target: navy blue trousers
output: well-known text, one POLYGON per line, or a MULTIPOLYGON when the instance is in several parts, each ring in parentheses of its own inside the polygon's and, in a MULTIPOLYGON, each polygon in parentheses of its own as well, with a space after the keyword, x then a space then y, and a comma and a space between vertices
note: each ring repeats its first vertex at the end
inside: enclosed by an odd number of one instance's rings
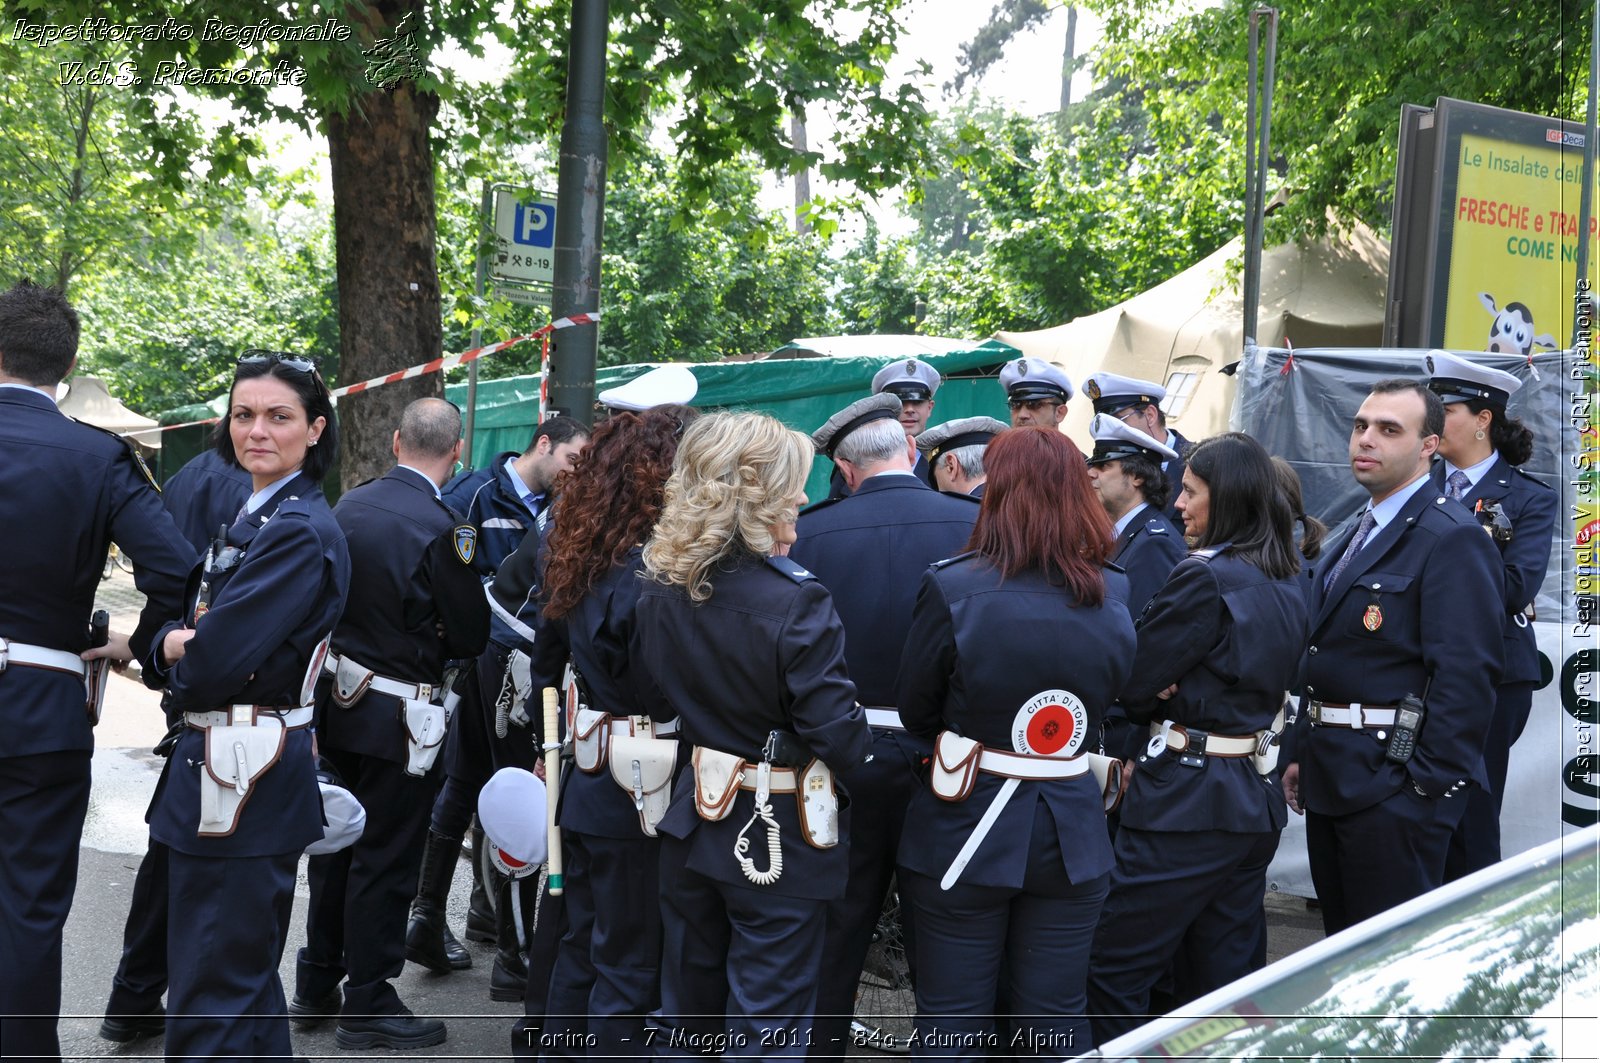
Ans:
POLYGON ((1141 1024, 1150 1013, 1151 991, 1182 954, 1187 993, 1200 996, 1259 967, 1263 956, 1265 872, 1278 846, 1280 831, 1239 833, 1219 831, 1176 832, 1143 830, 1123 824, 1117 834, 1110 892, 1094 940, 1088 992, 1095 1043, 1101 1044, 1141 1024))
MULTIPOLYGON (((813 1045, 808 1055, 811 1059, 840 1060, 852 1049, 849 1033, 858 983, 895 866, 907 806, 919 783, 923 750, 902 732, 873 730, 873 761, 857 766, 841 778, 853 809, 860 810, 849 817, 850 838, 848 884, 844 898, 828 903, 822 970, 828 973, 818 989, 813 1045)), ((901 906, 904 940, 912 942, 909 908, 901 906)), ((914 957, 913 949, 907 948, 908 961, 914 957)))
POLYGON ((134 880, 123 936, 123 950, 106 1007, 106 1014, 132 1016, 148 1014, 158 1006, 167 986, 167 944, 169 847, 151 838, 134 880))
MULTIPOLYGON (((759 887, 743 887, 711 879, 687 867, 688 841, 662 836, 660 870, 662 933, 661 1008, 652 1018, 651 1046, 657 1058, 683 1058, 706 1054, 728 1058, 796 1058, 805 1056, 814 1039, 812 1024, 821 969, 826 901, 781 896, 759 887)), ((785 874, 804 875, 804 867, 785 868, 785 874)))
POLYGON ((1449 882, 1498 862, 1502 857, 1500 821, 1511 749, 1523 731, 1529 718, 1535 683, 1519 683, 1500 686, 1483 753, 1488 782, 1487 790, 1474 785, 1468 789, 1464 813, 1451 838, 1447 854, 1444 881, 1449 882))
POLYGON ((289 929, 299 852, 240 858, 203 857, 172 850, 169 857, 170 886, 168 951, 170 976, 165 1051, 168 1063, 191 1060, 290 1058, 292 1054, 285 996, 278 972, 289 929))
POLYGON ((433 774, 419 778, 406 773, 402 764, 358 753, 325 749, 322 753, 368 813, 363 835, 350 848, 308 860, 310 899, 307 915, 307 945, 297 954, 296 995, 307 1002, 323 999, 347 977, 342 1014, 349 1016, 390 1015, 403 1011, 403 1003, 390 983, 404 968, 404 941, 410 903, 417 890, 422 853, 438 783, 433 774))
POLYGON ((1431 799, 1415 795, 1408 786, 1375 805, 1343 816, 1328 816, 1309 811, 1305 814, 1309 866, 1322 913, 1326 933, 1330 935, 1442 885, 1449 839, 1467 804, 1463 797, 1431 799))
POLYGON ((549 1033, 544 1058, 631 1057, 642 1053, 644 1045, 644 1017, 658 1007, 662 933, 658 881, 659 841, 645 836, 624 840, 564 831, 566 931, 557 950, 546 1009, 545 1028, 549 1033))
POLYGON ((0 759, 0 1058, 60 1058, 57 1027, 61 998, 63 931, 73 899, 82 831, 90 790, 90 752, 85 749, 0 759))

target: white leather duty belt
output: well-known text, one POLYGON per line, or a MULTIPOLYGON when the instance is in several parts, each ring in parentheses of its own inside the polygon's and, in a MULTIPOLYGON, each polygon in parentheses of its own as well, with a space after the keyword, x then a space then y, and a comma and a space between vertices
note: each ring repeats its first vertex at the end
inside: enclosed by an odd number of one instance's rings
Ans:
POLYGON ((76 654, 66 651, 56 650, 0 638, 0 672, 4 672, 9 666, 20 666, 61 672, 74 675, 81 680, 85 674, 85 662, 76 654))
POLYGON ((214 727, 239 726, 255 726, 259 717, 271 716, 281 721, 285 730, 299 729, 311 725, 313 717, 313 706, 278 708, 245 704, 236 704, 224 709, 202 712, 187 712, 183 715, 189 727, 199 730, 204 730, 214 727))
POLYGON ((897 710, 891 707, 871 706, 863 706, 866 719, 870 727, 904 731, 905 727, 897 710))
POLYGON ((675 719, 662 723, 653 723, 649 717, 625 717, 611 717, 608 733, 613 737, 632 737, 637 736, 661 739, 675 737, 678 733, 679 721, 675 719))
POLYGON ((324 673, 336 676, 340 661, 343 660, 367 672, 372 672, 371 678, 367 685, 367 689, 405 700, 432 701, 435 688, 434 684, 406 682, 389 678, 376 673, 348 657, 329 652, 324 660, 323 669, 324 673))
POLYGON ((1308 707, 1308 714, 1313 726, 1324 726, 1363 729, 1367 727, 1388 727, 1394 725, 1397 705, 1378 706, 1364 705, 1360 703, 1338 704, 1311 700, 1308 707))
POLYGON ((1012 779, 1041 781, 1071 778, 1085 774, 1091 769, 1087 755, 1080 755, 1068 758, 1018 754, 1012 752, 985 748, 979 757, 978 769, 985 773, 1012 779))
POLYGON ((1226 736, 1189 728, 1167 720, 1159 723, 1152 721, 1149 732, 1152 739, 1165 735, 1167 749, 1174 751, 1208 755, 1218 757, 1245 757, 1256 753, 1260 739, 1258 735, 1236 736, 1226 736))
MULTIPOLYGON (((769 793, 793 793, 798 791, 797 771, 791 768, 772 766, 770 770, 769 793)), ((739 786, 742 789, 754 791, 758 788, 758 763, 752 763, 744 770, 739 786)))

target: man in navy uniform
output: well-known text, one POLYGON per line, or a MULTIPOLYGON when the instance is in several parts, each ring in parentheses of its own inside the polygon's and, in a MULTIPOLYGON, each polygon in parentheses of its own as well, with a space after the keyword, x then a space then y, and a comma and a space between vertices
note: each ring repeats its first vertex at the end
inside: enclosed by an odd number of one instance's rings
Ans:
POLYGON ((931 470, 934 486, 942 492, 981 499, 986 481, 983 459, 986 447, 995 436, 1009 428, 1005 423, 988 416, 976 416, 950 421, 922 432, 915 437, 917 448, 931 470))
POLYGON ((854 1009, 855 990, 893 869, 905 810, 931 747, 904 734, 895 706, 896 683, 918 586, 928 565, 964 551, 979 509, 972 498, 937 493, 913 473, 912 446, 904 434, 899 399, 890 391, 857 401, 836 414, 812 436, 815 447, 834 461, 852 491, 848 497, 823 501, 801 513, 790 557, 811 572, 829 590, 844 628, 846 666, 873 730, 873 759, 841 777, 855 807, 865 812, 850 818, 850 871, 845 897, 830 902, 821 968, 828 975, 819 987, 811 1056, 841 1059, 849 1050, 849 1018, 854 1009))
POLYGON ((1088 461, 1089 476, 1117 535, 1117 548, 1112 560, 1127 573, 1130 582, 1129 613, 1136 621, 1186 551, 1183 537, 1163 512, 1169 492, 1161 462, 1175 460, 1175 452, 1139 429, 1102 413, 1092 419, 1090 429, 1096 446, 1088 461))
POLYGON ((1186 455, 1194 446, 1187 438, 1166 426, 1166 415, 1159 404, 1166 396, 1166 389, 1157 383, 1101 371, 1085 379, 1083 389, 1092 402, 1096 413, 1110 415, 1164 444, 1175 455, 1161 462, 1169 484, 1169 495, 1161 507, 1175 526, 1182 527, 1181 517, 1174 505, 1181 488, 1186 455))
POLYGON ((0 295, 0 494, 0 703, 0 903, 0 1057, 58 1058, 63 929, 73 899, 81 834, 88 804, 93 735, 82 652, 90 646, 90 617, 110 541, 115 541, 135 562, 135 584, 149 598, 129 642, 135 657, 149 666, 152 642, 163 621, 180 613, 184 583, 196 557, 161 504, 158 492, 131 443, 63 416, 54 403, 57 386, 73 370, 79 335, 79 317, 59 291, 22 281, 0 295))
MULTIPOLYGON (((122 1044, 164 1033, 165 1013, 160 1000, 167 986, 168 848, 152 838, 135 877, 123 939, 123 949, 98 1035, 107 1040, 122 1044)), ((252 491, 250 473, 229 464, 210 446, 169 477, 162 493, 162 503, 197 554, 203 554, 220 529, 232 524, 252 491)), ((168 721, 177 728, 155 750, 165 757, 183 727, 182 721, 168 721)))
POLYGON ((1058 428, 1066 413, 1067 404, 1074 394, 1073 384, 1065 372, 1055 365, 1036 358, 1021 357, 1005 365, 1000 371, 999 381, 1006 393, 1012 428, 1031 426, 1058 428))
MULTIPOLYGON (((924 431, 935 403, 934 397, 941 383, 939 373, 931 366, 915 358, 896 361, 880 369, 873 377, 871 391, 873 396, 888 394, 900 400, 900 411, 897 417, 908 438, 914 438, 924 431)), ((843 497, 850 491, 841 472, 836 468, 830 477, 828 500, 843 497)), ((916 454, 913 467, 914 474, 925 483, 933 484, 928 463, 924 455, 916 454)))
POLYGON ((1465 813, 1452 838, 1446 868, 1448 882, 1501 860, 1500 818, 1511 750, 1530 717, 1533 693, 1541 678, 1541 665, 1532 620, 1534 604, 1549 565, 1560 502, 1556 492, 1518 467, 1531 455, 1533 435, 1523 424, 1507 416, 1506 404, 1523 383, 1511 373, 1479 365, 1444 351, 1434 351, 1428 356, 1429 386, 1445 405, 1446 439, 1457 446, 1442 445, 1440 449, 1467 463, 1465 468, 1444 457, 1433 464, 1433 488, 1463 505, 1490 534, 1503 561, 1505 596, 1504 665, 1484 754, 1488 785, 1471 790, 1465 813))
POLYGON ((417 888, 420 854, 441 772, 430 770, 444 737, 445 719, 439 683, 448 660, 474 657, 483 649, 488 633, 488 606, 473 567, 478 533, 443 502, 438 491, 460 454, 462 421, 459 410, 444 400, 426 397, 407 406, 393 440, 396 468, 346 493, 333 512, 351 548, 352 573, 347 607, 335 630, 316 699, 319 750, 367 811, 366 830, 350 848, 310 859, 307 945, 299 951, 291 1016, 302 1026, 339 1014, 335 1041, 344 1049, 427 1047, 444 1041, 444 1023, 411 1015, 390 983, 403 969, 405 913, 417 888))
POLYGON ((1503 574, 1493 545, 1470 514, 1435 491, 1427 473, 1444 425, 1439 397, 1413 380, 1378 381, 1355 415, 1349 448, 1353 476, 1371 495, 1353 531, 1336 538, 1311 574, 1320 595, 1304 664, 1304 704, 1282 781, 1291 808, 1305 812, 1309 865, 1329 934, 1441 885, 1449 839, 1466 806, 1465 787, 1483 783, 1482 753, 1502 664, 1503 574))

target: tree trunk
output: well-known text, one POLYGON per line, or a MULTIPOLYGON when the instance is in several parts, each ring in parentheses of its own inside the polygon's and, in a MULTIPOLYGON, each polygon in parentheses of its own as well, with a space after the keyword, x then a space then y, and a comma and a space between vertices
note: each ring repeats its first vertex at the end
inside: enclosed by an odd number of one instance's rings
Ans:
POLYGON ((1059 110, 1065 112, 1072 102, 1071 82, 1074 71, 1075 41, 1077 11, 1075 6, 1069 6, 1061 79, 1060 102, 1059 110))
MULTIPOLYGON (((809 204, 811 198, 808 167, 802 166, 795 171, 793 176, 795 212, 794 219, 794 229, 797 235, 803 236, 810 232, 810 226, 804 213, 809 204)), ((808 150, 805 114, 802 106, 796 105, 791 111, 791 144, 795 151, 804 152, 808 150)))
MULTIPOLYGON (((348 114, 327 116, 333 194, 340 332, 340 383, 353 383, 434 359, 442 354, 441 302, 435 245, 436 221, 433 163, 428 135, 438 110, 437 96, 418 92, 413 81, 404 81, 391 91, 374 90, 357 98, 348 114)), ((383 473, 392 465, 391 439, 405 405, 418 398, 442 395, 442 376, 432 374, 351 395, 338 403, 342 486, 350 487, 383 473)), ((386 36, 410 10, 417 25, 423 13, 420 0, 370 3, 367 13, 377 37, 386 36)))

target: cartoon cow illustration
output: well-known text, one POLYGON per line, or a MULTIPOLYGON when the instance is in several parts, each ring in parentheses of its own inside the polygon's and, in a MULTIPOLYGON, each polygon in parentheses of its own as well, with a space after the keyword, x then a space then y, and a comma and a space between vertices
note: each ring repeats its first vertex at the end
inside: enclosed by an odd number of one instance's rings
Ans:
POLYGON ((1556 350, 1556 340, 1548 333, 1533 335, 1534 324, 1531 309, 1519 302, 1511 302, 1501 311, 1492 295, 1484 291, 1478 298, 1493 319, 1486 348, 1488 353, 1499 353, 1529 355, 1535 347, 1548 350, 1556 350))

